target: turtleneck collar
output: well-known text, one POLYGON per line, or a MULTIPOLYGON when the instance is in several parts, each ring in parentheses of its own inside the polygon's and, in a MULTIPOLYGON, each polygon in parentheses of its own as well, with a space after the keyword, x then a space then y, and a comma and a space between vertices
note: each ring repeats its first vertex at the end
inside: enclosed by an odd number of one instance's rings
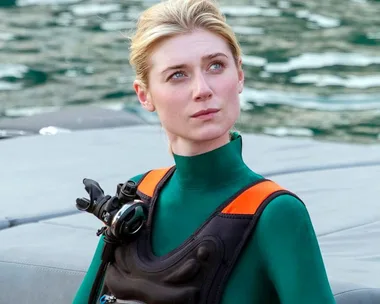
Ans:
POLYGON ((176 167, 173 177, 183 187, 195 189, 212 188, 216 188, 221 186, 238 180, 240 175, 246 171, 250 171, 242 159, 242 138, 238 133, 234 132, 229 143, 209 152, 194 156, 182 156, 173 154, 176 167))

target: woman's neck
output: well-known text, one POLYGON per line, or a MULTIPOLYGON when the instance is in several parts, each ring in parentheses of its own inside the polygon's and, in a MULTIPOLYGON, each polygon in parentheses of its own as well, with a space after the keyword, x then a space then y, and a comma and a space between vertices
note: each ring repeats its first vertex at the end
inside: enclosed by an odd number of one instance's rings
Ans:
POLYGON ((176 167, 173 177, 179 184, 182 187, 188 189, 214 189, 227 184, 234 183, 250 171, 242 159, 242 140, 240 135, 234 134, 230 142, 229 143, 211 151, 205 153, 192 156, 186 156, 174 154, 174 158, 176 167))

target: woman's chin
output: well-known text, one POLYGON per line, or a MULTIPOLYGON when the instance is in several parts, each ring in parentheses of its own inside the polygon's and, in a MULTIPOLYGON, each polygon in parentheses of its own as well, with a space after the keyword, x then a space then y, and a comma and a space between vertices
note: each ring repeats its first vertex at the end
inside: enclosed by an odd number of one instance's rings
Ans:
POLYGON ((193 141, 201 142, 202 141, 208 142, 211 141, 219 141, 228 140, 230 128, 217 128, 213 127, 215 128, 202 128, 201 130, 193 131, 195 132, 189 131, 189 133, 193 141))

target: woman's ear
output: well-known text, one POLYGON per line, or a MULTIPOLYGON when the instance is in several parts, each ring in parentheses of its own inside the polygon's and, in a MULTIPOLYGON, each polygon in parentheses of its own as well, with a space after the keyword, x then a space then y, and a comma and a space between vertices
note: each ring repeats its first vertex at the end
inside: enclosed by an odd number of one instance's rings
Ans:
POLYGON ((238 73, 238 88, 239 94, 242 93, 244 86, 244 71, 242 65, 242 60, 240 56, 237 67, 238 73))
POLYGON ((146 88, 140 80, 135 80, 133 84, 134 89, 139 100, 139 101, 143 108, 150 112, 154 112, 155 110, 155 108, 151 100, 151 96, 147 89, 146 88))

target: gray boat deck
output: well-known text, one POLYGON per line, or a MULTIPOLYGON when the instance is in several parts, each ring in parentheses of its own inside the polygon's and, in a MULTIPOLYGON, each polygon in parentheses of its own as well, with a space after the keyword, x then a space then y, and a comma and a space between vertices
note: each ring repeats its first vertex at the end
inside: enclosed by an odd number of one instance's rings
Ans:
MULTIPOLYGON (((172 165, 172 159, 168 152, 165 134, 158 126, 143 126, 80 131, 52 136, 26 136, 0 142, 0 177, 1 187, 0 220, 0 303, 70 303, 90 262, 98 240, 95 234, 100 225, 99 221, 89 214, 79 214, 75 207, 75 198, 86 194, 81 182, 85 176, 99 181, 106 193, 114 194, 117 183, 124 182, 130 177, 153 168, 172 165)), ((308 207, 320 244, 329 277, 335 293, 362 287, 380 288, 380 146, 357 145, 319 142, 309 139, 279 138, 260 135, 243 134, 243 152, 245 161, 253 170, 279 183, 300 196, 308 207)))

